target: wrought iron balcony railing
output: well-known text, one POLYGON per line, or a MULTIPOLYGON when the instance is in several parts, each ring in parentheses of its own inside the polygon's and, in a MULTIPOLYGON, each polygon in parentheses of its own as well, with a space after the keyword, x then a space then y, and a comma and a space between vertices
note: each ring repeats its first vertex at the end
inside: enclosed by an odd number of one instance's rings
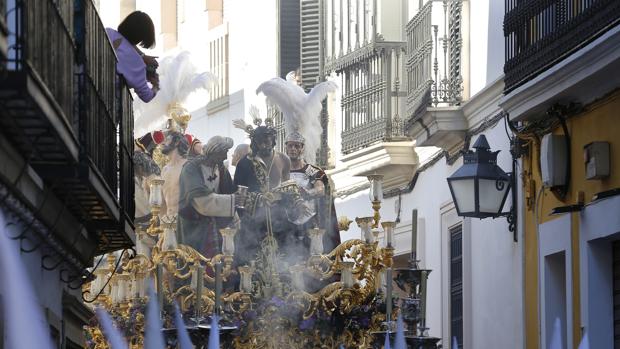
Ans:
POLYGON ((7 68, 13 71, 30 72, 40 81, 51 94, 63 117, 70 123, 73 112, 73 101, 74 95, 73 85, 75 49, 73 35, 73 3, 69 1, 31 1, 17 0, 13 2, 14 7, 7 11, 7 22, 14 30, 14 35, 11 39, 7 68))
POLYGON ((620 22, 620 1, 614 0, 582 0, 578 1, 556 0, 537 1, 533 0, 505 0, 504 34, 505 38, 505 93, 510 92, 593 40, 610 28, 620 22))
MULTIPOLYGON (((123 242, 123 236, 114 236, 115 229, 123 228, 126 223, 133 227, 134 203, 133 158, 133 119, 132 98, 124 82, 116 73, 116 56, 95 8, 91 0, 77 0, 79 4, 76 8, 76 40, 78 44, 77 66, 78 70, 77 78, 78 96, 77 119, 82 161, 92 162, 98 176, 102 178, 109 196, 114 199, 118 217, 109 223, 101 225, 109 233, 107 238, 119 243, 123 242)), ((92 206, 89 213, 91 219, 109 221, 110 212, 99 206, 92 206)))
POLYGON ((83 11, 79 11, 76 20, 83 23, 76 23, 76 37, 78 44, 78 61, 77 85, 79 97, 76 122, 78 127, 79 139, 82 145, 82 156, 93 163, 107 184, 111 193, 115 196, 118 188, 118 162, 116 144, 117 140, 116 136, 117 128, 121 116, 116 109, 116 57, 94 7, 90 0, 81 1, 83 11))
POLYGON ((428 107, 451 106, 460 104, 462 100, 463 82, 461 74, 461 49, 462 45, 461 26, 462 0, 447 0, 442 2, 427 1, 406 26, 407 47, 406 64, 407 98, 407 115, 413 120, 408 120, 408 124, 415 120, 428 107))
POLYGON ((400 75, 403 65, 403 53, 405 46, 405 42, 394 42, 378 41, 373 42, 338 59, 328 63, 327 67, 342 75, 342 111, 343 115, 342 134, 342 153, 347 154, 381 141, 388 141, 403 138, 402 117, 402 108, 403 104, 400 89, 400 75))
POLYGON ((133 213, 133 119, 130 94, 116 73, 116 56, 91 0, 40 0, 34 1, 17 0, 7 2, 11 7, 7 12, 7 25, 10 30, 6 69, 0 76, 0 132, 14 144, 72 214, 100 239, 100 253, 130 245, 133 213))

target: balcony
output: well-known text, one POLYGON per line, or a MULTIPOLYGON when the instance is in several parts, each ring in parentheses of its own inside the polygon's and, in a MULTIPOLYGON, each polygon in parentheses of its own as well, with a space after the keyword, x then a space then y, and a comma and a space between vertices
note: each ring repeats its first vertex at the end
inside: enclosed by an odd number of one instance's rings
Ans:
POLYGON ((524 0, 506 0, 505 5, 504 29, 506 56, 506 60, 504 68, 505 76, 505 94, 509 93, 537 76, 547 69, 588 44, 603 34, 609 29, 620 22, 620 2, 616 0, 589 0, 577 1, 555 0, 546 1, 524 0))
POLYGON ((2 133, 20 152, 45 183, 63 203, 68 211, 98 240, 97 254, 133 245, 133 168, 131 159, 133 152, 133 119, 130 94, 124 84, 118 81, 115 73, 116 57, 91 0, 63 1, 42 0, 38 1, 17 1, 15 7, 7 11, 7 24, 13 34, 4 76, 0 78, 0 108, 2 133))
POLYGON ((406 26, 407 52, 405 65, 407 86, 406 111, 407 117, 405 129, 416 141, 418 146, 431 145, 449 149, 461 141, 467 127, 467 123, 460 107, 463 101, 463 81, 461 69, 462 35, 461 21, 462 9, 462 1, 439 2, 427 1, 406 26))
POLYGON ((402 122, 402 93, 400 86, 399 71, 402 71, 402 59, 405 46, 403 42, 396 42, 374 41, 363 47, 330 62, 327 66, 328 71, 333 70, 342 76, 343 85, 342 106, 343 121, 342 140, 342 154, 349 154, 380 142, 404 140, 402 122))

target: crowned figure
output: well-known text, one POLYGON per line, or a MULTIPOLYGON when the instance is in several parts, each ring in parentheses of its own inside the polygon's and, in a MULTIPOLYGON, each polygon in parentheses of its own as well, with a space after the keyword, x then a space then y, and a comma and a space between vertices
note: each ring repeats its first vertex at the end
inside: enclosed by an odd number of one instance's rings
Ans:
POLYGON ((178 214, 179 194, 179 180, 182 168, 188 159, 201 154, 202 144, 198 139, 185 133, 192 114, 182 105, 189 95, 199 89, 209 89, 211 84, 216 78, 208 72, 199 73, 197 68, 191 61, 190 52, 182 52, 177 55, 164 58, 159 64, 160 84, 161 90, 150 103, 144 103, 140 101, 134 101, 134 108, 136 112, 135 126, 136 132, 144 132, 148 135, 156 135, 161 138, 160 133, 163 134, 163 139, 158 139, 157 146, 147 150, 145 143, 151 143, 148 138, 139 142, 151 155, 156 163, 162 168, 161 175, 164 182, 162 189, 164 208, 161 213, 173 219, 178 214), (159 127, 162 131, 152 132, 146 131, 159 127))
POLYGON ((324 229, 323 240, 324 251, 330 251, 340 244, 340 238, 337 220, 329 178, 323 170, 315 164, 316 156, 320 143, 323 130, 320 121, 320 114, 322 107, 322 100, 326 98, 327 94, 335 91, 337 86, 332 82, 323 82, 318 84, 307 94, 303 91, 295 77, 295 72, 290 72, 285 80, 278 78, 272 79, 261 84, 257 91, 263 93, 283 114, 285 133, 286 131, 285 144, 286 153, 291 160, 290 177, 299 186, 305 208, 305 214, 294 217, 288 216, 291 227, 292 235, 296 236, 305 247, 302 251, 303 258, 308 256, 310 241, 307 233, 308 229, 315 228, 324 229))

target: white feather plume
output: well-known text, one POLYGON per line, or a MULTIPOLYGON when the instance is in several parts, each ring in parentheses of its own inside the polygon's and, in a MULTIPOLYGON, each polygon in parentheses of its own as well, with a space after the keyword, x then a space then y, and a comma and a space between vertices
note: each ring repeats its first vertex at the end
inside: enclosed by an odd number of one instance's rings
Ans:
POLYGON ((192 63, 190 52, 184 51, 175 56, 169 56, 162 59, 159 65, 158 71, 160 80, 160 90, 155 97, 149 103, 145 103, 138 99, 134 99, 134 126, 136 135, 141 135, 153 130, 158 127, 166 120, 168 107, 172 102, 183 103, 189 95, 199 89, 203 89, 210 90, 211 84, 217 80, 214 75, 208 72, 199 72, 196 66, 192 63))
POLYGON ((242 130, 246 130, 246 129, 248 125, 245 121, 246 120, 240 119, 234 119, 233 121, 233 125, 234 127, 242 130))
POLYGON ((286 133, 288 134, 297 131, 306 139, 304 156, 307 162, 311 163, 315 163, 316 159, 316 153, 320 145, 320 140, 323 130, 320 121, 320 114, 322 107, 322 101, 327 97, 328 93, 336 91, 337 85, 333 82, 323 82, 316 85, 308 94, 292 80, 288 81, 280 78, 275 78, 262 83, 257 90, 257 94, 262 92, 267 98, 271 102, 283 113, 286 133))

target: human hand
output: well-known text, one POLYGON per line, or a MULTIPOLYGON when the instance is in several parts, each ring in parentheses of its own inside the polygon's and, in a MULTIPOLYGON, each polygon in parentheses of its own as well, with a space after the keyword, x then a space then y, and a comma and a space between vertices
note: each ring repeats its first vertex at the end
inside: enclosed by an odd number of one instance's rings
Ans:
POLYGON ((159 90, 160 87, 159 74, 156 73, 149 75, 148 78, 147 78, 153 87, 159 90))
POLYGON ((154 68, 155 69, 159 67, 159 64, 156 59, 159 58, 156 56, 142 55, 143 60, 146 65, 149 66, 153 66, 154 68))

